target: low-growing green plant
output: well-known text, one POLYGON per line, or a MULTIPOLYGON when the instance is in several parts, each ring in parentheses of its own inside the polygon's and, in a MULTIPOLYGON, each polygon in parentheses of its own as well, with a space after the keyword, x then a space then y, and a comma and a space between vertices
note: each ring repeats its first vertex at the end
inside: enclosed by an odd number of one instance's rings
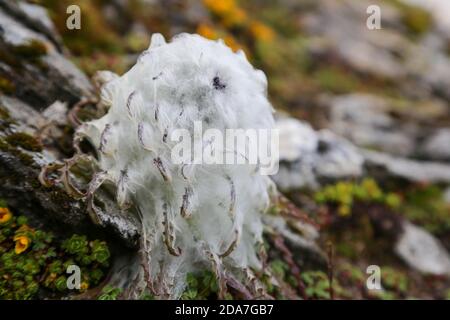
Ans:
POLYGON ((402 211, 408 219, 422 226, 430 232, 437 235, 442 235, 447 234, 450 230, 450 206, 444 201, 443 192, 438 186, 419 186, 410 191, 406 192, 404 203, 402 207, 402 211))
MULTIPOLYGON (((301 274, 302 279, 305 285, 305 293, 308 298, 313 299, 331 299, 330 284, 329 279, 326 273, 322 271, 306 271, 301 274)), ((333 284, 333 290, 336 296, 344 296, 346 295, 345 291, 338 282, 337 279, 334 279, 333 284)))
POLYGON ((70 238, 62 241, 56 241, 52 233, 30 227, 25 216, 14 216, 5 203, 1 201, 0 212, 0 299, 33 299, 39 297, 40 293, 52 296, 71 293, 67 287, 67 268, 71 265, 78 265, 81 270, 81 281, 80 291, 84 291, 93 286, 97 285, 104 277, 105 271, 109 264, 110 253, 107 244, 103 241, 97 240, 89 241, 86 236, 74 235, 70 238))
POLYGON ((367 293, 370 298, 375 299, 386 300, 403 299, 407 298, 409 299, 413 299, 415 298, 408 296, 410 287, 409 279, 407 275, 401 271, 390 266, 381 266, 381 276, 382 290, 371 290, 367 293))
POLYGON ((381 280, 384 287, 385 288, 391 291, 394 291, 401 294, 407 294, 409 283, 407 275, 393 268, 388 266, 381 267, 381 280))
MULTIPOLYGON (((217 296, 218 289, 218 285, 215 274, 210 271, 205 271, 198 273, 189 273, 186 278, 187 286, 181 298, 183 300, 204 300, 208 298, 217 296)), ((231 296, 228 297, 231 298, 231 296)))
POLYGON ((102 291, 101 295, 96 299, 101 300, 117 300, 118 296, 122 293, 123 290, 119 288, 117 288, 107 285, 102 290, 102 291))

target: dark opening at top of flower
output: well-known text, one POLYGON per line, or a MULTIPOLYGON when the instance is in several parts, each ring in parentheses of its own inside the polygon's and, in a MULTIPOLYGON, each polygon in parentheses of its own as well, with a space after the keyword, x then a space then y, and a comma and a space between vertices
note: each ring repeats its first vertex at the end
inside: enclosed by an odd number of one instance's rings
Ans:
POLYGON ((222 90, 226 88, 226 84, 222 83, 220 78, 217 75, 215 78, 214 76, 213 83, 214 89, 218 90, 222 90))

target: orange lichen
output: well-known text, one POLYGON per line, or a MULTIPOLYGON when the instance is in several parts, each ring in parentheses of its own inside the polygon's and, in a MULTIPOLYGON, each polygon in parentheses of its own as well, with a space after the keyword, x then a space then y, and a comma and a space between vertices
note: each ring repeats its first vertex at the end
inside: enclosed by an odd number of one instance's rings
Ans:
POLYGON ((234 10, 235 10, 236 6, 236 4, 234 0, 219 0, 221 1, 215 0, 203 0, 204 5, 213 13, 219 16, 222 16, 228 14, 234 10))
POLYGON ((217 33, 210 25, 206 24, 199 24, 197 28, 197 33, 202 36, 208 39, 213 40, 217 39, 217 33))
POLYGON ((241 46, 236 40, 233 36, 229 35, 226 35, 224 39, 225 44, 229 47, 234 51, 237 51, 241 49, 241 46))
POLYGON ((260 41, 269 42, 273 40, 275 36, 274 32, 271 28, 264 24, 260 22, 252 22, 250 26, 249 30, 251 34, 255 39, 260 41))
POLYGON ((243 47, 238 43, 238 42, 232 35, 224 33, 225 32, 220 33, 218 32, 209 25, 207 24, 200 24, 197 28, 197 33, 202 36, 208 39, 212 40, 216 40, 222 38, 226 45, 232 49, 233 51, 237 51, 243 47))

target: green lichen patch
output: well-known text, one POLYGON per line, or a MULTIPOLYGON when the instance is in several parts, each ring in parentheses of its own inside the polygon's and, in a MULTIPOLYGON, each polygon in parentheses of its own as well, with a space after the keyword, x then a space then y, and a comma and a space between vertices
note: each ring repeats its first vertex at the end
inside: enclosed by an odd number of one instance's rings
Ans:
POLYGON ((12 146, 16 147, 20 147, 26 150, 34 152, 41 152, 43 148, 42 144, 35 138, 27 133, 19 132, 18 133, 14 133, 9 135, 5 137, 5 141, 11 145, 12 146))
POLYGON ((377 203, 385 205, 392 208, 398 208, 401 202, 401 198, 397 194, 384 192, 378 185, 374 179, 367 178, 359 183, 341 181, 333 185, 327 186, 315 194, 315 201, 320 204, 333 204, 337 205, 337 211, 340 216, 349 216, 351 213, 352 207, 355 202, 372 203, 377 203))

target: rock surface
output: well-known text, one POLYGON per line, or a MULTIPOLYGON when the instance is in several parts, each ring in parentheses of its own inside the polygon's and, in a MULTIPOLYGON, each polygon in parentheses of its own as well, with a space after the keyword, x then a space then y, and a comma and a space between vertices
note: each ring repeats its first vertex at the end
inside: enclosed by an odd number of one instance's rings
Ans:
POLYGON ((422 153, 425 157, 437 160, 446 161, 450 161, 450 129, 446 128, 437 130, 434 134, 428 137, 423 144, 421 148, 422 153))
POLYGON ((108 193, 102 193, 97 200, 103 203, 109 215, 103 215, 102 228, 94 227, 86 212, 86 204, 68 196, 60 184, 47 188, 41 185, 38 179, 42 167, 65 157, 55 144, 56 136, 60 138, 64 133, 62 129, 67 125, 67 108, 82 99, 93 98, 93 88, 88 78, 67 59, 61 51, 59 39, 45 10, 38 6, 17 2, 0 1, 0 48, 0 77, 7 80, 12 89, 0 95, 0 105, 2 112, 0 135, 2 147, 0 153, 0 177, 2 181, 0 188, 0 196, 8 201, 9 205, 32 216, 33 220, 40 222, 46 221, 62 230, 73 228, 79 232, 104 231, 113 234, 129 246, 135 246, 139 237, 137 221, 130 216, 122 214, 108 193), (25 133, 41 144, 44 137, 44 131, 53 131, 47 144, 31 151, 7 142, 9 136, 25 133))
POLYGON ((361 94, 348 94, 350 95, 337 96, 329 99, 330 128, 335 132, 349 139, 358 146, 367 147, 403 156, 411 155, 415 148, 415 138, 417 134, 417 127, 404 125, 395 120, 388 112, 388 102, 384 99, 377 96, 361 94))
MULTIPOLYGON (((281 190, 292 190, 304 188, 315 189, 323 183, 341 179, 348 179, 367 175, 379 178, 398 178, 413 182, 445 183, 450 185, 450 165, 443 162, 417 160, 393 155, 385 152, 379 152, 357 147, 347 140, 329 130, 316 131, 307 123, 291 118, 280 117, 277 121, 277 127, 280 131, 280 168, 278 174, 272 177, 281 190)), ((377 116, 373 115, 372 120, 366 119, 363 115, 358 123, 367 122, 377 123, 377 116)), ((446 136, 441 141, 442 147, 446 147, 446 136)), ((354 127, 354 130, 348 130, 350 135, 359 132, 354 127)), ((387 119, 378 116, 379 123, 383 123, 387 119)), ((342 125, 342 130, 347 130, 351 125, 342 125)), ((373 133, 367 137, 375 137, 377 133, 373 133)), ((430 154, 441 155, 428 150, 430 154)), ((387 139, 380 137, 380 142, 387 139)), ((366 126, 360 130, 367 130, 366 126)), ((384 134, 380 128, 380 135, 384 134)), ((341 118, 348 118, 346 115, 341 118)))
POLYGON ((444 35, 450 38, 450 22, 448 18, 450 15, 450 3, 445 0, 429 0, 425 1, 417 0, 402 0, 403 2, 421 7, 429 11, 433 15, 440 30, 444 35))
POLYGON ((339 137, 328 130, 322 130, 317 132, 308 124, 292 118, 282 118, 277 120, 276 126, 280 133, 280 168, 278 174, 273 177, 279 188, 283 190, 299 189, 304 187, 315 188, 319 186, 320 181, 356 177, 360 176, 362 173, 363 158, 358 152, 356 147, 344 139, 339 137))
POLYGON ((410 267, 424 273, 436 275, 450 275, 450 257, 448 253, 441 243, 429 233, 423 229, 408 222, 403 224, 403 232, 395 246, 395 251, 410 267))
MULTIPOLYGON (((11 83, 12 87, 10 91, 17 97, 38 110, 42 110, 58 99, 74 104, 82 97, 93 97, 93 87, 83 73, 59 51, 55 43, 48 39, 47 33, 43 34, 26 25, 34 25, 36 17, 28 15, 28 11, 19 11, 18 18, 8 13, 7 5, 3 3, 0 7, 0 48, 2 55, 0 62, 0 75, 11 83)), ((48 19, 47 24, 51 23, 48 19)))
POLYGON ((363 153, 365 160, 365 166, 368 171, 375 176, 384 177, 388 176, 392 177, 405 179, 409 181, 416 182, 441 183, 450 183, 450 165, 442 163, 426 161, 417 161, 409 159, 391 156, 389 154, 365 150, 363 153))
MULTIPOLYGON (((376 4, 381 7, 382 19, 382 28, 378 30, 371 30, 364 24, 368 16, 365 10, 374 3, 366 0, 360 1, 345 0, 337 2, 333 1, 317 1, 319 7, 314 14, 308 15, 304 20, 305 27, 310 34, 322 39, 324 43, 319 50, 321 54, 331 53, 338 56, 342 61, 353 69, 376 77, 395 81, 413 96, 424 98, 429 97, 437 91, 448 99, 450 95, 450 60, 446 53, 446 45, 448 33, 431 33, 425 30, 415 40, 405 37, 402 31, 402 13, 400 9, 385 2, 376 4), (414 87, 413 91, 406 89, 410 86, 414 87)), ((433 5, 433 16, 437 24, 444 25, 442 17, 448 9, 448 5, 442 5, 442 0, 440 5, 433 5)))
POLYGON ((448 160, 450 153, 450 135, 445 127, 435 126, 438 122, 448 116, 448 109, 445 103, 439 100, 431 100, 415 102, 406 102, 375 95, 359 93, 324 97, 322 101, 329 116, 329 125, 330 129, 361 147, 377 150, 398 156, 435 160, 448 160))

